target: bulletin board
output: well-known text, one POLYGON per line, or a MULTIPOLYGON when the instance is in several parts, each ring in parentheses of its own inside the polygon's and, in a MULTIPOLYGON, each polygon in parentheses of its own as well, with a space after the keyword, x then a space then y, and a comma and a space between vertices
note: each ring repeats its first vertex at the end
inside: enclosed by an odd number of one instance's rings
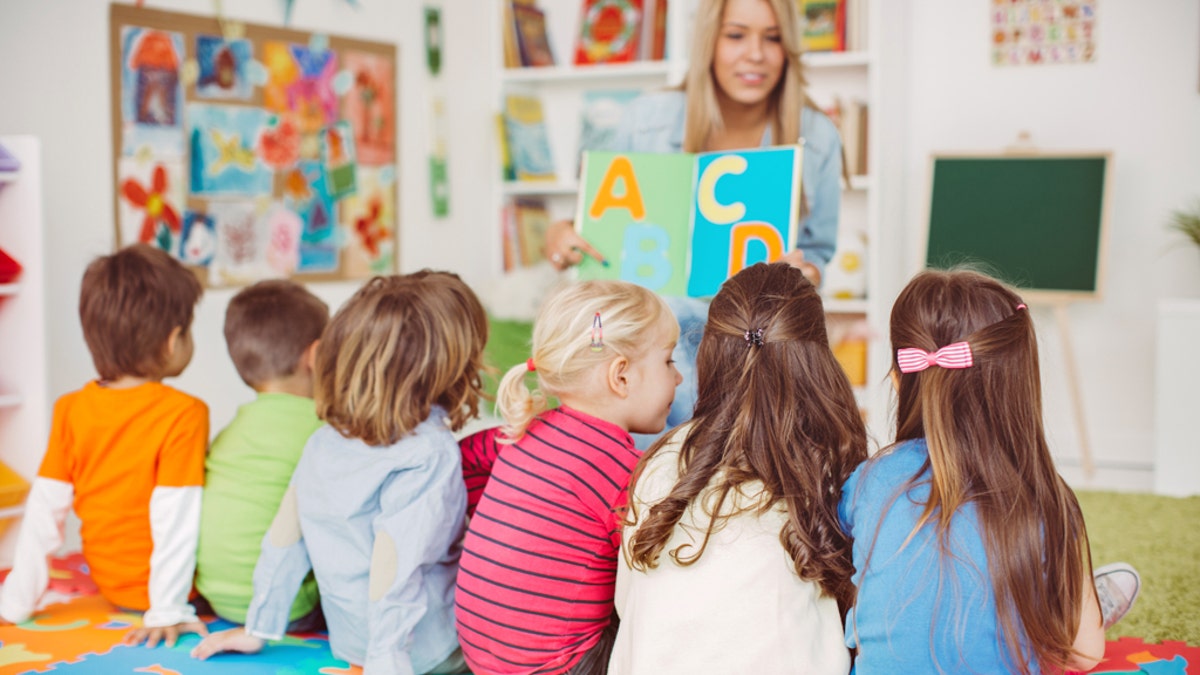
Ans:
POLYGON ((940 155, 933 157, 932 184, 926 262, 928 267, 941 268, 961 264, 982 264, 985 270, 1028 292, 1031 299, 1082 299, 1098 297, 1102 287, 1110 155, 1103 153, 975 156, 940 155))
POLYGON ((116 246, 142 242, 158 246, 191 267, 210 286, 234 286, 274 277, 320 280, 352 279, 394 272, 398 253, 396 113, 397 63, 395 45, 117 4, 110 5, 110 56, 116 246))

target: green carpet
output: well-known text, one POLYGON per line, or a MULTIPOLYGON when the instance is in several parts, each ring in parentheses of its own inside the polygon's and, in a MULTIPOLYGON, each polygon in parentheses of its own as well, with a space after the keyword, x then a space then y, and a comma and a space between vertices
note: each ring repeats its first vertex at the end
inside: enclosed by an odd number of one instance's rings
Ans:
POLYGON ((1091 543, 1093 564, 1097 566, 1116 561, 1125 561, 1138 569, 1142 582, 1140 597, 1130 613, 1107 633, 1108 641, 1124 636, 1141 637, 1147 642, 1178 640, 1200 647, 1200 497, 1176 498, 1144 494, 1079 491, 1077 495, 1084 513, 1091 543))

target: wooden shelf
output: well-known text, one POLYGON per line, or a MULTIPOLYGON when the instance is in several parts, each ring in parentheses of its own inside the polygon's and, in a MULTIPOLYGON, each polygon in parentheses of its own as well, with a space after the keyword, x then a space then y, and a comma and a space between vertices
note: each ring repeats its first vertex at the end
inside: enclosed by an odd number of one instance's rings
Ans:
POLYGON ((502 193, 507 196, 552 195, 575 195, 580 187, 576 181, 530 181, 507 181, 502 184, 502 193))
POLYGON ((545 67, 525 67, 503 69, 501 77, 505 83, 543 83, 564 82, 577 83, 582 80, 620 79, 633 77, 664 78, 669 74, 669 64, 665 61, 639 61, 628 63, 584 65, 586 66, 564 65, 545 67))

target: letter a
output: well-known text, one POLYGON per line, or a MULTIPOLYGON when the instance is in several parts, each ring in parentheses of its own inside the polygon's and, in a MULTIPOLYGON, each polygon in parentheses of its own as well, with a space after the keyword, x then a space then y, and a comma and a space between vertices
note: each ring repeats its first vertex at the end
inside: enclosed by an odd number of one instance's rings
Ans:
POLYGON ((610 208, 626 208, 635 222, 645 219, 645 208, 632 164, 627 156, 619 155, 613 159, 605 173, 588 213, 590 218, 598 219, 610 208), (617 179, 624 180, 624 195, 617 195, 615 191, 617 179))

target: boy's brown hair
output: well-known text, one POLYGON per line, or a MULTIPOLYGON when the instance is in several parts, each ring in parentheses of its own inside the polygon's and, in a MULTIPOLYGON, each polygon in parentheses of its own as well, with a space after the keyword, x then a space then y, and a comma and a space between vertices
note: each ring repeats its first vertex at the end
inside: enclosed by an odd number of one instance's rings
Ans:
POLYGON ((289 280, 275 279, 258 282, 239 291, 230 301, 225 314, 224 334, 230 356, 241 378, 247 385, 256 388, 270 381, 295 374, 304 353, 321 335, 329 320, 329 306, 298 283, 289 280))
POLYGON ((164 348, 173 330, 178 327, 184 334, 190 329, 195 307, 203 290, 196 276, 166 252, 146 244, 135 244, 93 261, 86 270, 82 279, 79 310, 84 336, 99 376, 104 380, 113 380, 125 376, 157 378, 163 374, 167 355, 164 348))
POLYGON ((318 416, 346 437, 359 439, 371 446, 394 444, 428 418, 434 405, 442 407, 449 415, 451 428, 456 430, 477 414, 482 387, 480 372, 487 335, 487 317, 476 295, 456 274, 424 270, 408 275, 376 277, 367 282, 333 317, 317 350, 314 395, 318 416))

